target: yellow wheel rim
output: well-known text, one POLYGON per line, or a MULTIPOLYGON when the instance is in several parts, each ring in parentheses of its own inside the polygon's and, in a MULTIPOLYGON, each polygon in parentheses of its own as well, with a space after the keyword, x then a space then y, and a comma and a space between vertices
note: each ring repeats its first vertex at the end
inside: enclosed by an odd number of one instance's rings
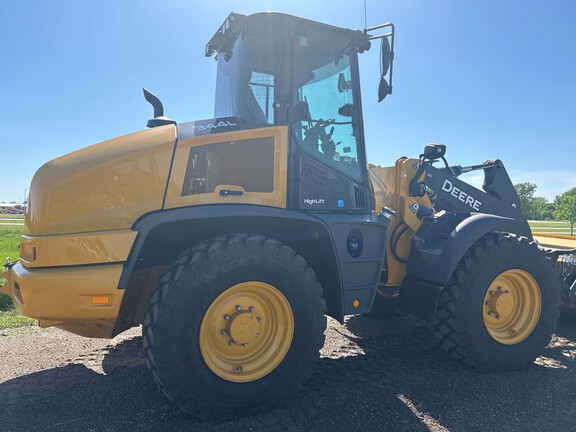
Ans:
POLYGON ((502 344, 511 345, 519 343, 528 337, 534 329, 540 317, 542 302, 540 290, 538 284, 528 272, 518 269, 510 269, 497 276, 490 285, 485 294, 483 308, 483 322, 487 331, 493 339, 502 344))
POLYGON ((199 341, 201 354, 206 364, 214 374, 228 381, 240 383, 253 381, 264 377, 276 368, 284 358, 292 342, 294 330, 294 318, 289 302, 279 290, 267 283, 251 281, 238 284, 231 287, 218 296, 209 307, 201 323, 199 341))

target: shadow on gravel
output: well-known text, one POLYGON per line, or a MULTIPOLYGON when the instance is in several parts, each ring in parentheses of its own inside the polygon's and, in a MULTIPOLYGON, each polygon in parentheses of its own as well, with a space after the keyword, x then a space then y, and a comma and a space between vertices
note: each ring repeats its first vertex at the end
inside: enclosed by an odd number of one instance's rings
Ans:
POLYGON ((381 431, 489 431, 574 430, 576 399, 576 319, 561 320, 556 341, 528 371, 493 374, 475 373, 446 357, 434 343, 429 329, 422 323, 410 317, 397 317, 383 322, 362 317, 350 317, 346 327, 331 325, 326 334, 333 351, 323 350, 324 355, 315 374, 302 391, 284 407, 260 415, 223 422, 205 422, 197 420, 177 410, 156 387, 147 368, 142 354, 140 337, 127 340, 106 351, 102 361, 76 361, 72 364, 23 376, 0 384, 0 429, 4 431, 124 431, 183 430, 206 431, 381 431))

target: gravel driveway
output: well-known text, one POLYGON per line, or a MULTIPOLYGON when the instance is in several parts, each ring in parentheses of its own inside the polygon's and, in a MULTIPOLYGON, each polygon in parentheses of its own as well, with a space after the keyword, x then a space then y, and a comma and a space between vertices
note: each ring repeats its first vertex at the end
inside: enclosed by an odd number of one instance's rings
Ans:
POLYGON ((305 388, 284 407, 260 415, 223 422, 206 422, 197 420, 175 408, 156 387, 143 359, 140 329, 132 329, 111 341, 86 339, 54 329, 23 328, 7 331, 7 336, 0 337, 0 431, 173 431, 182 430, 205 431, 460 431, 576 431, 576 318, 561 318, 555 338, 547 350, 529 369, 521 372, 482 374, 471 371, 446 357, 434 343, 429 329, 421 322, 408 316, 381 321, 355 316, 348 318, 345 328, 329 318, 326 341, 318 369, 305 388))

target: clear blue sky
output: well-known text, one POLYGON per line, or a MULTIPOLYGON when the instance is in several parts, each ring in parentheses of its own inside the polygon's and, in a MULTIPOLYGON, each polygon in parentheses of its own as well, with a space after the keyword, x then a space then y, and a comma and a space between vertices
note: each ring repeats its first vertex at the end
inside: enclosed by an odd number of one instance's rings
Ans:
MULTIPOLYGON (((446 143, 449 163, 467 165, 498 158, 505 162, 514 183, 529 181, 538 184, 536 195, 551 199, 576 185, 576 3, 572 0, 533 1, 529 0, 367 0, 368 26, 393 21, 397 29, 393 95, 380 104, 376 103, 378 76, 378 49, 374 49, 361 56, 364 111, 369 161, 388 166, 401 156, 417 156, 428 142, 446 143)), ((100 141, 142 129, 153 112, 142 96, 142 87, 147 87, 162 99, 167 115, 180 122, 212 117, 216 62, 203 56, 204 46, 229 12, 281 11, 349 28, 364 28, 364 0, 299 1, 251 0, 200 2, 185 0, 148 1, 4 0, 0 12, 0 39, 2 43, 0 62, 0 201, 21 201, 36 169, 48 160, 100 141)))

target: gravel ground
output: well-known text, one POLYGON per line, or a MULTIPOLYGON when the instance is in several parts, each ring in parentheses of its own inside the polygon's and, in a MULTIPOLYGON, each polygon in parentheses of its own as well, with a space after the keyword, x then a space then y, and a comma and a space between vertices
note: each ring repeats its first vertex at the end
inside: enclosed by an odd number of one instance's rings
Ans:
POLYGON ((111 341, 86 339, 54 329, 23 328, 9 331, 0 340, 0 431, 174 431, 183 430, 206 431, 449 431, 576 431, 576 318, 561 318, 555 338, 542 356, 526 371, 489 374, 476 373, 447 358, 435 344, 430 331, 423 323, 409 316, 380 321, 355 316, 349 318, 345 327, 329 319, 326 342, 317 371, 301 392, 282 408, 258 415, 224 422, 201 422, 175 408, 155 386, 143 358, 140 329, 132 329, 111 341))

